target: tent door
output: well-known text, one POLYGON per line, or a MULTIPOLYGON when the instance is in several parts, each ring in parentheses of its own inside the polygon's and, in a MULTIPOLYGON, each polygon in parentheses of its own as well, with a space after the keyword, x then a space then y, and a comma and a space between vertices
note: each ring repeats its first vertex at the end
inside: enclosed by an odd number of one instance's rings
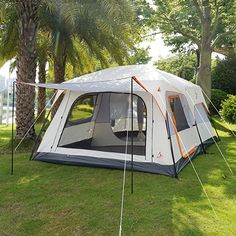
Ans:
POLYGON ((58 146, 64 148, 68 148, 92 150, 107 152, 125 153, 126 152, 131 153, 131 149, 135 155, 146 156, 147 111, 145 103, 142 98, 135 94, 133 96, 133 130, 131 130, 131 117, 130 94, 124 93, 119 93, 106 92, 100 93, 84 94, 75 99, 70 109, 58 146), (133 137, 133 147, 132 149, 131 142, 133 137))

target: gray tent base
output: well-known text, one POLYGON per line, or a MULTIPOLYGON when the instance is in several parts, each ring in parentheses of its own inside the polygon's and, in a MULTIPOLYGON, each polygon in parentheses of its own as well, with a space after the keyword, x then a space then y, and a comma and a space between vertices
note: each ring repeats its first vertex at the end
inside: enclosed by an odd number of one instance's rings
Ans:
MULTIPOLYGON (((124 169, 124 160, 120 160, 108 158, 100 158, 87 156, 73 155, 69 155, 54 153, 36 153, 33 159, 34 160, 52 163, 57 164, 61 164, 77 166, 82 166, 102 168, 117 169, 124 169)), ((161 165, 156 163, 150 162, 133 162, 133 170, 143 172, 159 174, 170 176, 175 176, 174 165, 161 165)), ((188 158, 181 158, 175 165, 177 174, 189 163, 189 158, 192 159, 204 151, 201 145, 199 145, 196 151, 188 158)), ((215 142, 212 137, 204 142, 204 148, 215 142)), ((131 170, 131 161, 127 161, 126 164, 127 170, 131 170)), ((216 136, 214 138, 216 141, 216 136)))

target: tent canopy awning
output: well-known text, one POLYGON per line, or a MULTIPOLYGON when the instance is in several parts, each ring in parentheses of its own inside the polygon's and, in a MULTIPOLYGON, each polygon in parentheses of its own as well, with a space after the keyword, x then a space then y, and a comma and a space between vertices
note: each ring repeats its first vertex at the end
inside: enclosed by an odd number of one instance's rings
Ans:
MULTIPOLYGON (((81 82, 73 83, 67 83, 67 82, 59 84, 47 83, 49 84, 39 83, 22 83, 24 84, 37 87, 52 89, 63 90, 67 90, 81 92, 113 92, 126 93, 130 93, 131 91, 131 78, 124 78, 122 79, 117 80, 97 81, 81 82)), ((138 84, 134 81, 133 84, 133 91, 138 92, 145 92, 145 90, 138 84)))

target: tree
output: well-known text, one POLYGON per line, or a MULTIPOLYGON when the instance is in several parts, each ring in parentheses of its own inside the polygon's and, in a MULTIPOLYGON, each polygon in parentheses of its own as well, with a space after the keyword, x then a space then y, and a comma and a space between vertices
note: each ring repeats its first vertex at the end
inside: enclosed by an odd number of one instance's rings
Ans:
POLYGON ((147 48, 138 48, 138 47, 133 50, 133 53, 130 58, 129 61, 130 64, 146 64, 152 59, 149 55, 149 51, 148 53, 149 47, 147 48))
MULTIPOLYGON (((134 45, 135 29, 130 26, 133 19, 133 11, 129 2, 125 0, 113 1, 86 0, 80 1, 76 0, 62 1, 51 0, 47 1, 26 0, 28 1, 4 1, 4 9, 0 11, 4 16, 0 15, 1 25, 0 30, 5 33, 0 36, 1 43, 0 48, 0 55, 6 60, 11 56, 16 56, 17 60, 18 82, 34 82, 36 70, 36 35, 38 24, 42 32, 49 32, 49 40, 51 44, 50 55, 53 59, 54 74, 56 83, 62 83, 65 79, 66 64, 69 63, 75 68, 75 71, 81 71, 81 67, 86 64, 86 72, 93 70, 90 64, 96 58, 100 63, 103 68, 108 66, 113 60, 120 64, 124 64, 128 58, 128 51, 134 45)), ((17 138, 22 138, 31 125, 34 119, 34 89, 17 83, 17 109, 16 113, 17 133, 17 138)), ((40 79, 44 77, 45 62, 39 58, 40 65, 40 79)), ((29 138, 34 137, 34 128, 31 129, 27 136, 29 138)))
MULTIPOLYGON (((51 46, 48 34, 40 31, 38 31, 37 38, 37 44, 36 49, 37 53, 38 71, 38 77, 39 83, 46 83, 46 65, 49 59, 50 49, 51 46)), ((42 122, 45 117, 46 111, 45 107, 46 105, 46 89, 44 88, 39 88, 38 91, 38 97, 37 101, 38 101, 37 111, 37 115, 39 116, 38 120, 42 122)))
POLYGON ((189 81, 193 79, 195 75, 197 66, 197 63, 195 55, 192 53, 181 53, 176 55, 175 55, 166 59, 161 59, 156 62, 155 63, 158 69, 163 70, 170 73, 174 74, 189 81))
MULTIPOLYGON (((19 41, 18 42, 17 67, 17 82, 24 82, 31 83, 35 82, 36 66, 36 37, 38 22, 38 17, 37 15, 40 1, 36 0, 27 0, 23 1, 17 1, 16 5, 17 13, 19 17, 18 26, 19 41)), ((17 124, 16 133, 16 138, 22 138, 25 134, 28 129, 30 130, 25 138, 34 138, 35 134, 34 127, 30 128, 34 119, 34 106, 35 92, 34 87, 31 87, 20 84, 16 84, 16 126, 17 124)))
POLYGON ((18 48, 18 16, 15 5, 10 1, 7 4, 7 1, 3 1, 1 2, 0 11, 0 62, 0 68, 6 62, 11 59, 15 57, 16 57, 18 48))
MULTIPOLYGON (((43 30, 50 32, 52 47, 52 54, 54 65, 54 71, 55 83, 61 83, 65 81, 65 74, 67 62, 71 64, 76 68, 78 63, 81 63, 84 58, 82 56, 86 53, 87 59, 91 61, 94 57, 100 61, 102 68, 108 67, 113 60, 119 64, 124 64, 128 59, 128 52, 134 44, 135 32, 137 30, 131 28, 131 24, 133 21, 133 11, 128 1, 122 1, 124 0, 106 2, 102 1, 90 1, 71 1, 71 5, 63 1, 58 1, 56 5, 48 6, 46 3, 40 12, 40 25, 43 30)), ((52 113, 54 114, 60 101, 55 105, 52 113)))
MULTIPOLYGON (((16 5, 10 4, 5 10, 5 15, 2 19, 1 25, 4 26, 1 28, 0 47, 0 58, 3 65, 7 61, 12 59, 17 60, 17 56, 19 52, 19 43, 18 30, 19 14, 18 16, 16 5)), ((39 82, 45 83, 45 79, 46 73, 45 68, 48 58, 50 50, 50 42, 47 34, 38 31, 37 35, 36 51, 38 70, 38 74, 39 82)), ((45 100, 46 98, 45 93, 45 89, 39 87, 38 100, 38 114, 42 112, 42 111, 45 106, 45 100)), ((43 119, 45 112, 43 112, 40 119, 43 119)), ((16 67, 17 63, 14 63, 13 67, 16 67)), ((0 65, 1 67, 1 62, 0 65)))
MULTIPOLYGON (((6 61, 16 56, 17 78, 17 82, 29 82, 31 83, 35 81, 36 67, 36 35, 38 23, 38 18, 37 14, 40 3, 41 2, 36 0, 16 1, 6 1, 2 0, 3 9, 1 17, 0 54, 3 61, 6 61)), ((16 86, 16 122, 17 126, 16 131, 16 138, 21 139, 29 129, 26 138, 34 138, 35 134, 34 127, 31 127, 34 119, 34 105, 35 91, 33 87, 27 87, 24 85, 18 83, 16 86)))
POLYGON ((211 93, 211 54, 214 48, 220 41, 223 38, 234 33, 236 29, 234 22, 235 22, 236 6, 235 1, 231 0, 227 1, 207 0, 154 0, 156 7, 155 14, 153 18, 153 24, 156 24, 160 29, 164 36, 169 40, 176 43, 177 46, 182 46, 187 43, 194 46, 197 50, 199 54, 199 64, 197 76, 197 84, 201 86, 208 96, 210 97, 211 93))
POLYGON ((90 57, 94 56, 102 63, 103 67, 108 67, 110 58, 122 65, 128 57, 128 49, 133 46, 133 41, 131 23, 133 19, 133 13, 130 5, 127 1, 119 0, 118 3, 114 1, 105 2, 101 1, 90 1, 71 1, 70 3, 62 1, 58 1, 56 6, 49 8, 46 5, 44 11, 41 12, 41 26, 47 31, 51 32, 51 37, 53 48, 52 52, 54 63, 54 68, 55 82, 60 83, 64 81, 66 64, 68 61, 74 66, 80 60, 80 54, 77 46, 79 45, 87 51, 90 57))

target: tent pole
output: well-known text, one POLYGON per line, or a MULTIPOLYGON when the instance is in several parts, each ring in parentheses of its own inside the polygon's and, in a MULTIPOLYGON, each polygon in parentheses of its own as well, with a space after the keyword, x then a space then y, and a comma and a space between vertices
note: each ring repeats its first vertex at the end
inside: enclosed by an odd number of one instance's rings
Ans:
POLYGON ((170 146, 173 163, 174 169, 174 174, 175 178, 179 179, 178 178, 178 174, 177 173, 175 160, 174 155, 173 146, 171 137, 169 123, 168 119, 168 115, 167 113, 166 125, 168 133, 168 138, 170 141, 170 146))
POLYGON ((11 143, 12 152, 11 155, 12 153, 11 158, 11 175, 13 175, 13 171, 14 171, 13 167, 14 163, 13 160, 14 162, 14 110, 15 94, 15 80, 13 83, 12 101, 12 133, 11 137, 12 135, 11 140, 12 138, 11 143))
POLYGON ((131 77, 131 192, 132 194, 134 189, 133 184, 133 80, 131 77))
POLYGON ((196 121, 195 120, 195 124, 198 135, 200 140, 203 151, 204 154, 206 154, 206 151, 203 143, 202 140, 198 126, 196 121))

